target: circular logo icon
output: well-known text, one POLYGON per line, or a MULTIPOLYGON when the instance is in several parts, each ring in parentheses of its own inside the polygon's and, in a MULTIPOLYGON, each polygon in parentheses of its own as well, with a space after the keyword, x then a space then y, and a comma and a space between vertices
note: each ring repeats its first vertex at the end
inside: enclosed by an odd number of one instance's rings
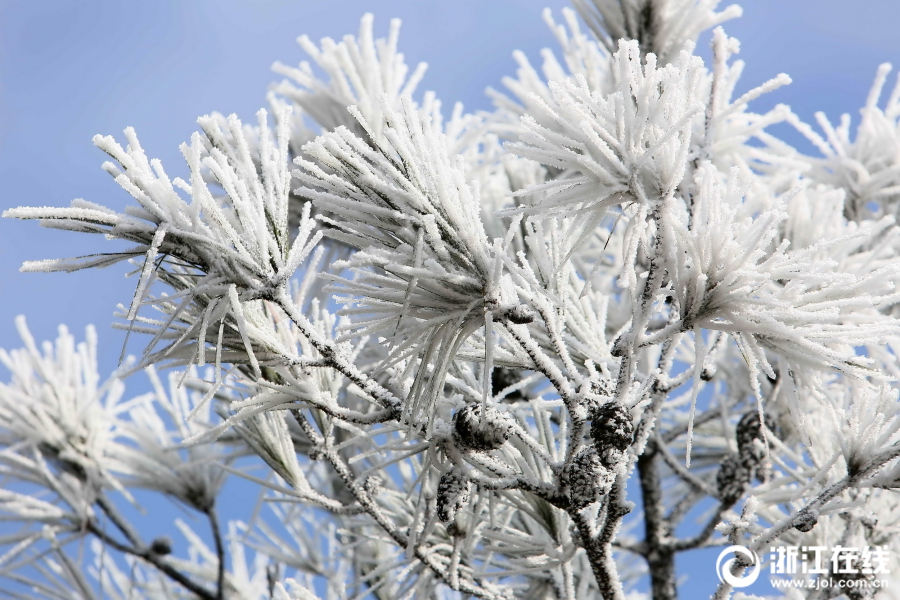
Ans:
POLYGON ((761 567, 759 559, 756 553, 741 545, 733 545, 724 549, 719 555, 716 564, 716 572, 721 582, 727 583, 736 588, 741 588, 749 586, 755 582, 759 575, 761 567), (748 560, 751 564, 750 570, 743 575, 737 575, 733 574, 731 568, 738 559, 736 558, 725 558, 732 553, 748 560))

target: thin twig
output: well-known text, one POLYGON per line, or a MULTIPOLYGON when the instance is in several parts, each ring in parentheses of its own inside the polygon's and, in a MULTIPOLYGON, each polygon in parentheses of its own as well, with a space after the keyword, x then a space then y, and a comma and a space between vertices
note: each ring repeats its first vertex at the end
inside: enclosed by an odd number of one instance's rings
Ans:
POLYGON ((225 559, 225 552, 219 524, 215 508, 211 507, 206 513, 214 540, 218 563, 217 568, 217 600, 224 600, 225 559))
POLYGON ((203 600, 218 600, 217 596, 176 569, 164 558, 152 552, 149 548, 128 546, 109 536, 93 519, 86 524, 86 529, 107 545, 123 553, 145 560, 171 579, 198 596, 203 600))

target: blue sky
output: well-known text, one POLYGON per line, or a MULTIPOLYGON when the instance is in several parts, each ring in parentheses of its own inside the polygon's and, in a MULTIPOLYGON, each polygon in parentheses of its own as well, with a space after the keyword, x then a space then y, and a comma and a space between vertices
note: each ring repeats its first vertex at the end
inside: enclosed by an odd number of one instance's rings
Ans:
MULTIPOLYGON (((540 48, 555 45, 539 14, 545 5, 558 12, 566 3, 546 0, 391 0, 157 0, 153 2, 4 0, 0 9, 0 208, 22 205, 64 206, 77 197, 121 208, 129 199, 99 167, 105 156, 90 143, 94 133, 119 135, 126 126, 135 126, 147 154, 161 158, 170 174, 184 173, 177 148, 194 131, 196 117, 216 110, 249 119, 265 102, 266 88, 279 78, 268 70, 274 60, 292 64, 306 58, 293 40, 304 32, 315 40, 356 32, 363 12, 375 12, 377 34, 385 35, 390 17, 403 18, 400 46, 409 63, 429 62, 429 70, 419 90, 435 90, 446 106, 461 100, 469 110, 490 108, 483 90, 515 70, 511 52, 519 48, 538 63, 540 48)), ((833 0, 756 0, 744 3, 745 17, 725 24, 727 32, 743 41, 740 58, 748 62, 739 92, 784 71, 795 81, 755 105, 761 109, 778 102, 788 103, 808 122, 821 109, 833 118, 846 111, 855 118, 880 62, 900 63, 896 26, 900 19, 900 1, 874 0, 850 3, 833 0)), ((36 224, 4 220, 0 222, 0 347, 17 346, 13 317, 24 313, 37 339, 52 338, 59 323, 66 323, 81 337, 85 324, 96 323, 104 347, 100 361, 106 371, 114 367, 124 336, 109 327, 116 303, 129 302, 135 281, 123 278, 125 267, 74 274, 20 274, 21 261, 109 251, 105 240, 39 228, 36 224)), ((714 555, 681 563, 681 571, 707 568, 711 577, 714 555)), ((684 597, 711 587, 686 587, 684 597)), ((138 353, 142 346, 132 342, 129 352, 138 353)), ((707 578, 696 570, 693 583, 707 578)))

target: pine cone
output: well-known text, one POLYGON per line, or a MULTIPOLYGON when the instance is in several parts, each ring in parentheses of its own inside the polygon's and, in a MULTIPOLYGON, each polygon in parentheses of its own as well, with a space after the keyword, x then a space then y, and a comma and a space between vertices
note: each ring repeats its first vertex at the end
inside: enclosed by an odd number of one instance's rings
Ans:
MULTIPOLYGON (((740 453, 742 454, 747 453, 754 454, 758 453, 755 447, 754 440, 759 439, 763 439, 760 423, 759 411, 755 409, 744 414, 738 423, 736 429, 736 437, 740 453)), ((775 419, 770 414, 765 414, 765 420, 767 428, 771 431, 775 431, 776 423, 775 419)))
MULTIPOLYGON (((740 460, 744 468, 750 473, 751 479, 755 476, 760 482, 765 483, 770 475, 771 465, 764 462, 767 455, 758 411, 754 409, 744 414, 741 418, 736 428, 736 440, 738 444, 740 460)), ((776 426, 775 420, 770 414, 765 414, 766 427, 771 433, 776 426)))
POLYGON ((577 508, 582 508, 601 499, 609 490, 615 480, 615 472, 605 466, 600 458, 593 448, 587 448, 576 456, 566 473, 566 479, 569 489, 569 501, 577 508))
POLYGON ((505 319, 514 324, 527 324, 533 322, 535 317, 534 311, 528 306, 523 304, 519 304, 506 310, 503 316, 505 319))
POLYGON ((605 448, 607 449, 597 451, 601 464, 608 469, 614 471, 624 459, 625 455, 624 451, 614 448, 605 448))
POLYGON ((470 480, 463 475, 459 470, 454 469, 444 474, 439 481, 437 492, 437 515, 441 522, 448 522, 454 519, 459 511, 463 509, 468 504, 471 494, 472 485, 470 480))
POLYGON ((467 532, 466 528, 462 526, 458 521, 454 520, 446 526, 446 530, 448 535, 453 538, 463 538, 467 536, 467 532))
POLYGON ((792 523, 793 528, 804 533, 811 531, 817 523, 817 512, 804 510, 799 513, 792 523))
POLYGON ((751 473, 742 463, 740 459, 737 455, 730 454, 721 463, 716 479, 719 498, 724 505, 729 506, 734 505, 743 495, 752 478, 751 473))
POLYGON ((510 438, 512 426, 505 414, 495 408, 488 406, 484 412, 481 404, 470 404, 457 412, 454 417, 454 439, 462 447, 474 450, 487 451, 497 449, 510 438))
POLYGON ((171 540, 166 536, 162 536, 154 539, 151 543, 150 548, 151 552, 159 556, 163 556, 171 554, 172 550, 171 540))
POLYGON ((627 449, 633 441, 634 429, 630 412, 618 402, 609 402, 599 407, 592 415, 591 436, 599 449, 614 448, 623 451, 627 449))

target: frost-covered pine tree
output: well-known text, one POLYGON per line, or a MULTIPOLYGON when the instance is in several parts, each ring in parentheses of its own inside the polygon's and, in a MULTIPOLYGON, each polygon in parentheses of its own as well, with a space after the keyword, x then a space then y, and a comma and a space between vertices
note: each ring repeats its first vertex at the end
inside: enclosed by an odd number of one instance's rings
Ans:
MULTIPOLYGON (((283 77, 253 125, 215 114, 198 119, 200 130, 181 148, 190 176, 175 179, 144 152, 134 131, 93 140, 111 159, 102 166, 134 200, 123 214, 80 198, 67 207, 21 207, 3 215, 129 243, 105 254, 25 263, 26 271, 70 271, 130 262, 137 285, 121 306, 119 326, 147 342, 143 354, 105 379, 97 373, 95 333, 79 344, 67 331, 41 346, 19 320, 23 348, 0 353, 11 376, 0 387, 0 511, 17 526, 3 535, 0 574, 42 598, 71 599, 337 600, 422 598, 668 600, 676 597, 675 556, 702 548, 743 544, 764 561, 776 545, 876 548, 900 574, 900 380, 900 227, 900 85, 885 95, 890 66, 880 67, 858 122, 805 124, 784 105, 759 115, 753 101, 791 80, 780 74, 736 98, 739 44, 717 25, 741 13, 714 0, 575 0, 575 9, 544 17, 561 46, 537 70, 523 55, 491 112, 446 111, 433 94, 416 92, 425 67, 410 69, 398 49, 398 21, 385 39, 374 39, 372 15, 364 16, 358 36, 299 42, 315 64, 274 65, 283 77), (124 516, 137 488, 166 495, 209 522, 178 523, 184 539, 147 538, 124 516), (220 490, 227 477, 242 477, 260 488, 262 501, 246 522, 219 522, 220 490), (766 129, 777 123, 791 124, 819 150, 808 157, 766 129), (123 379, 144 370, 155 391, 136 397, 125 392, 123 379), (713 28, 711 61, 694 52, 698 35, 713 28)), ((817 577, 829 590, 784 590, 787 598, 830 598, 849 580, 848 598, 873 598, 872 573, 849 575, 831 563, 817 577)), ((713 597, 740 597, 725 581, 713 597)), ((730 573, 757 566, 738 558, 730 573)))

